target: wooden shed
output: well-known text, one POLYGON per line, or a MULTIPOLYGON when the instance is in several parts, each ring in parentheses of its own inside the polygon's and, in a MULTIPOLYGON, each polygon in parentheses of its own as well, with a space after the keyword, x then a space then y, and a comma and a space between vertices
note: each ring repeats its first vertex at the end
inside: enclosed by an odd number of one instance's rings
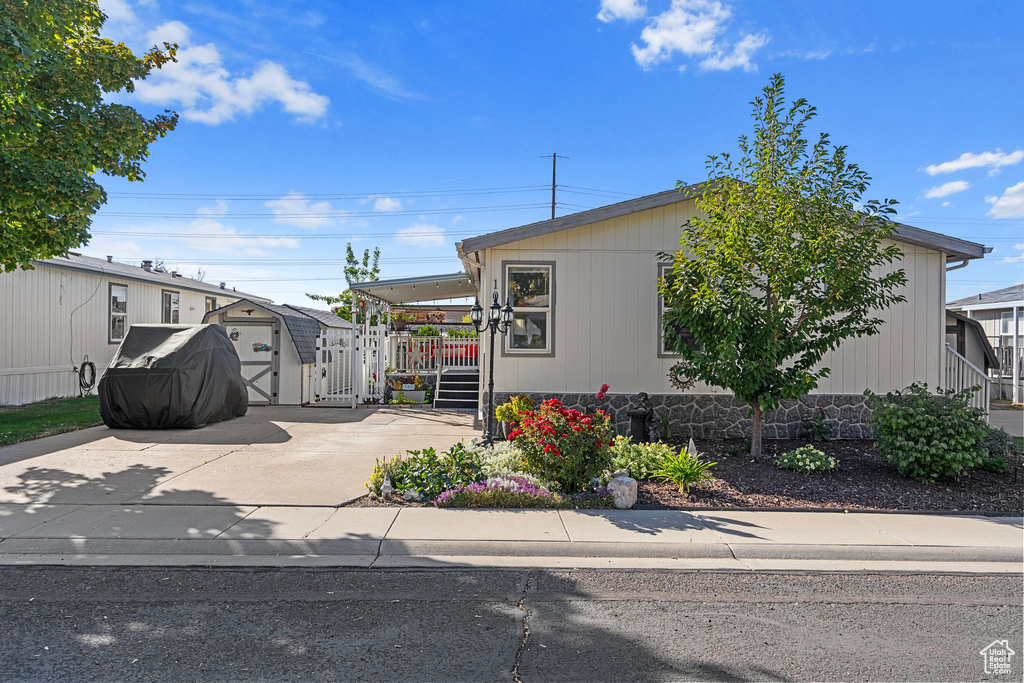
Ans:
POLYGON ((327 311, 286 304, 278 305, 243 299, 205 314, 203 322, 223 324, 234 343, 242 364, 242 375, 248 387, 250 405, 301 405, 309 402, 310 391, 316 358, 316 344, 318 336, 328 332, 352 329, 351 323, 327 311))

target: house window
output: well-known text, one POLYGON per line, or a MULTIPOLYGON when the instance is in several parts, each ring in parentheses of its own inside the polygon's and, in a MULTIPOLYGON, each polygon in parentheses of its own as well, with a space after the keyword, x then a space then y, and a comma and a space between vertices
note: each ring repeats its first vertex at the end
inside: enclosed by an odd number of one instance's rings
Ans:
POLYGON ((179 311, 179 301, 180 293, 167 290, 162 290, 162 322, 165 324, 178 324, 180 320, 179 311))
POLYGON ((128 290, 127 285, 116 284, 110 283, 109 288, 109 343, 118 343, 124 338, 127 327, 127 302, 128 290))
POLYGON ((553 306, 552 284, 553 264, 506 264, 505 269, 505 281, 513 312, 512 326, 506 338, 506 351, 516 353, 551 354, 553 350, 551 325, 553 306))
MULTIPOLYGON (((1013 311, 1001 312, 1001 334, 1000 345, 1003 347, 1013 347, 1013 342, 1014 328, 1013 321, 1013 311)), ((1024 335, 1022 335, 1021 342, 1024 342, 1024 335)), ((1018 317, 1024 317, 1020 312, 1018 317)))
POLYGON ((206 308, 206 312, 208 313, 213 310, 217 309, 217 301, 216 297, 207 296, 205 299, 206 308))
MULTIPOLYGON (((659 290, 658 297, 658 353, 659 357, 665 357, 678 356, 677 352, 666 349, 665 329, 662 323, 666 309, 664 299, 659 290)), ((674 336, 682 339, 683 343, 692 348, 696 348, 696 342, 688 327, 678 325, 673 326, 674 336)), ((663 279, 667 273, 671 271, 672 263, 661 263, 658 267, 658 273, 659 279, 663 279)))

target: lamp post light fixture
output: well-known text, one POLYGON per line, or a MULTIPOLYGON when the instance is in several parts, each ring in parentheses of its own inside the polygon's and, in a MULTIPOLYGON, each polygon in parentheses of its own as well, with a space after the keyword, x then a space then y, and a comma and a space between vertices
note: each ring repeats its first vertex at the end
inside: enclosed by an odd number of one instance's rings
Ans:
POLYGON ((488 309, 487 320, 484 319, 484 310, 477 299, 470 312, 470 318, 477 332, 482 334, 486 329, 490 329, 488 395, 488 411, 483 444, 493 444, 494 394, 494 357, 495 337, 497 333, 506 334, 511 326, 513 318, 513 310, 508 300, 503 308, 499 303, 499 295, 497 289, 497 281, 492 294, 492 302, 488 309))

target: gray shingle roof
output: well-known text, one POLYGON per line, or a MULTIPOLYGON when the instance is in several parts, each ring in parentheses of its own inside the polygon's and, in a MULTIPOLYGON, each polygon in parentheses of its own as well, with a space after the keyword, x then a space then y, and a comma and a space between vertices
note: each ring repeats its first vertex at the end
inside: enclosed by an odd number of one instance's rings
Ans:
POLYGON ((316 340, 320 333, 320 321, 284 305, 260 304, 263 308, 280 316, 284 321, 302 364, 315 363, 315 354, 316 340))
POLYGON ((947 303, 947 307, 956 308, 1003 303, 1019 302, 1024 300, 1024 284, 1019 284, 1013 286, 968 297, 947 303))
POLYGON ((64 256, 32 261, 34 264, 103 274, 109 276, 162 285, 177 289, 185 289, 209 294, 215 296, 233 296, 247 299, 259 303, 269 302, 269 299, 255 295, 230 289, 222 289, 217 285, 166 272, 148 271, 139 266, 109 261, 73 253, 64 256))
POLYGON ((283 305, 316 319, 323 324, 329 327, 340 328, 350 328, 352 323, 328 311, 327 311, 289 304, 283 305))

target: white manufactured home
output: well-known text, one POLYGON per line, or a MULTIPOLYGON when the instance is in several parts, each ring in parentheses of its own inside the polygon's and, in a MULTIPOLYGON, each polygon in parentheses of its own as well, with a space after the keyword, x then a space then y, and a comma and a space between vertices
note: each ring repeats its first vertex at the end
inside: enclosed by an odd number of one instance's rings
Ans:
POLYGON ((140 267, 71 253, 66 256, 31 262, 35 269, 0 273, 0 405, 19 405, 49 398, 80 395, 80 380, 99 379, 130 325, 138 323, 200 324, 206 312, 246 297, 262 302, 269 300, 155 268, 150 260, 140 267), (95 378, 88 367, 79 375, 86 361, 95 365, 95 378))
MULTIPOLYGON (((696 185, 465 240, 455 246, 475 295, 487 307, 496 288, 502 304, 509 299, 514 310, 512 327, 493 356, 497 403, 519 392, 539 398, 558 398, 571 407, 591 406, 601 384, 610 384, 609 403, 621 433, 629 423, 625 412, 631 396, 647 392, 657 414, 669 420, 676 437, 740 437, 750 433, 748 410, 723 388, 699 384, 683 393, 671 386, 667 373, 676 360, 662 345, 657 280, 667 263, 660 254, 678 252, 682 225, 697 212, 695 198, 702 188, 696 185)), ((766 437, 794 436, 818 405, 824 406, 834 435, 855 438, 868 435, 865 389, 883 393, 923 381, 933 388, 978 383, 961 355, 946 345, 945 289, 947 268, 983 257, 989 250, 981 245, 900 224, 893 239, 904 254, 898 265, 907 274, 906 301, 879 313, 884 323, 878 335, 848 340, 821 362, 832 370, 813 394, 765 415, 766 437)), ((416 298, 402 280, 355 284, 352 290, 395 305, 403 295, 416 298)), ((450 296, 460 288, 445 287, 455 276, 440 276, 436 284, 417 278, 420 293, 436 289, 450 296)), ((481 344, 481 368, 488 367, 487 344, 481 344)), ((987 398, 978 394, 978 406, 987 408, 987 398)))
POLYGON ((947 308, 969 319, 973 325, 982 331, 996 356, 997 362, 990 373, 993 377, 993 390, 996 398, 1009 399, 1015 402, 1024 401, 1024 321, 1024 284, 1017 285, 956 300, 948 303, 947 308))

